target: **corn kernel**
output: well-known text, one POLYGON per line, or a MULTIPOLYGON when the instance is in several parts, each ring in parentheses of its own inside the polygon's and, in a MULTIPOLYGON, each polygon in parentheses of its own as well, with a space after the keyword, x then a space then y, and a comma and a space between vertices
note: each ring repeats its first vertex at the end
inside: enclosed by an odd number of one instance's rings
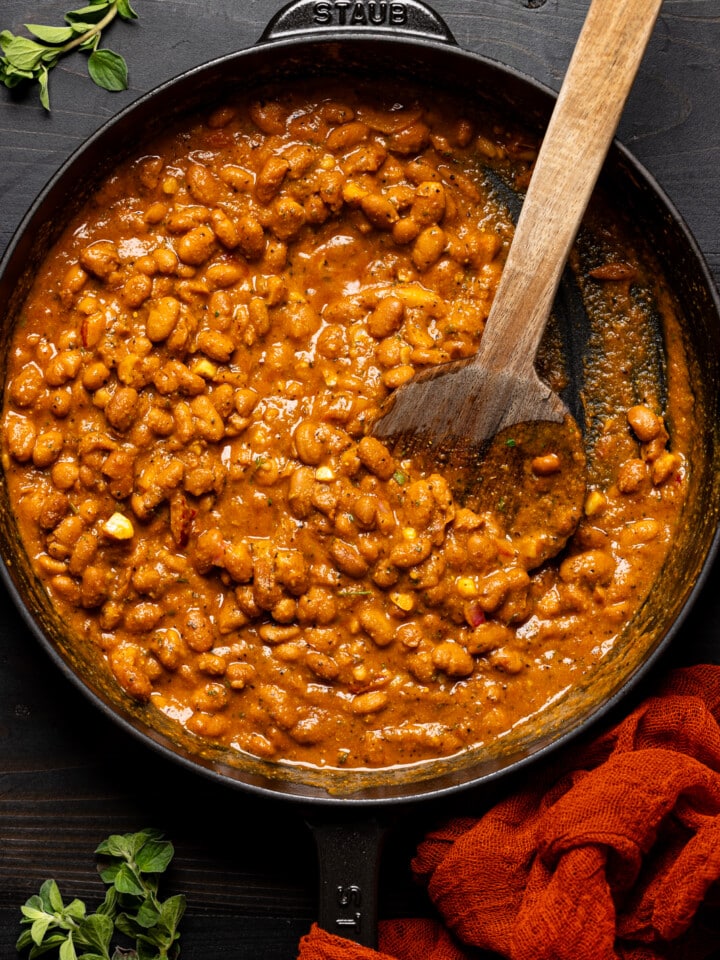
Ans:
POLYGON ((326 466, 319 466, 315 473, 315 479, 321 482, 329 482, 335 480, 335 475, 332 469, 326 466))
POLYGON ((168 177, 163 181, 162 186, 162 191, 167 195, 172 195, 176 194, 179 188, 179 183, 176 177, 168 177))
POLYGON ((330 371, 323 374, 323 378, 327 386, 331 388, 337 386, 337 375, 334 371, 330 371))
POLYGON ((335 168, 335 157, 331 154, 325 154, 321 159, 319 163, 319 167, 324 170, 329 170, 335 168))
POLYGON ((193 365, 191 369, 193 373, 205 379, 212 379, 217 373, 217 366, 206 358, 198 359, 193 365))
POLYGON ((462 598, 471 598, 477 596, 478 592, 478 588, 474 579, 470 577, 459 577, 455 584, 457 592, 462 598))
POLYGON ((130 520, 123 514, 119 512, 115 512, 103 525, 103 532, 109 537, 116 540, 127 540, 133 537, 134 533, 134 529, 130 520))
POLYGON ((607 504, 607 498, 602 492, 595 490, 589 493, 584 504, 584 511, 587 516, 592 516, 601 512, 607 504))
POLYGON ((410 541, 417 539, 417 532, 414 528, 410 527, 404 527, 402 530, 402 534, 404 539, 410 541))
POLYGON ((410 612, 415 607, 415 599, 412 594, 398 592, 394 592, 390 596, 391 601, 400 609, 406 612, 410 612))

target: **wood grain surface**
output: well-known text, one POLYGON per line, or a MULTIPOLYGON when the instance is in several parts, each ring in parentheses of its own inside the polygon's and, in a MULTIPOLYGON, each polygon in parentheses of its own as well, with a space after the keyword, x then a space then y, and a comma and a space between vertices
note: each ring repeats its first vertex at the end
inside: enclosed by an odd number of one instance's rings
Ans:
MULTIPOLYGON (((103 888, 95 873, 92 850, 105 835, 153 825, 164 829, 177 848, 176 862, 168 877, 168 892, 184 892, 190 901, 182 940, 185 960, 291 960, 315 913, 317 872, 313 844, 300 809, 248 796, 205 780, 156 756, 97 712, 49 662, 0 587, 0 958, 14 957, 20 906, 46 877, 55 876, 65 893, 97 904, 103 888)), ((44 114, 33 91, 0 91, 0 254, 45 182, 88 135, 137 96, 188 68, 254 43, 280 3, 274 0, 135 0, 139 22, 112 26, 106 44, 126 56, 132 82, 129 91, 114 95, 95 88, 85 77, 85 58, 74 54, 52 73, 51 84, 52 113, 44 114)), ((688 224, 717 280, 720 276, 720 0, 666 0, 620 127, 620 138, 660 182, 688 224)), ((434 0, 461 47, 487 55, 558 88, 587 8, 587 0, 434 0)), ((426 803, 400 812, 386 847, 381 874, 381 916, 431 914, 425 895, 410 880, 409 861, 418 838, 438 817, 481 810, 492 799, 487 792, 469 791, 449 801, 426 803)), ((674 662, 720 661, 720 598, 717 591, 718 563, 668 655, 632 698, 636 699, 674 662)), ((24 22, 59 23, 67 6, 53 0, 1 0, 0 27, 19 32, 24 22)))

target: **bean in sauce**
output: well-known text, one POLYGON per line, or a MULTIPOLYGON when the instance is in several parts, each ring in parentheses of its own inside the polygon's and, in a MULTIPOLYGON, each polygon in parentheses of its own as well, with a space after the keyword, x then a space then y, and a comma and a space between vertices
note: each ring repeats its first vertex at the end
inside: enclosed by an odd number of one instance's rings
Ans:
MULTIPOLYGON (((99 644, 118 683, 133 697, 150 703, 193 733, 255 756, 330 766, 387 766, 447 755, 500 736, 591 671, 609 651, 646 594, 669 549, 686 490, 685 446, 690 404, 679 339, 672 346, 673 387, 679 403, 670 447, 667 416, 657 395, 629 396, 595 425, 591 480, 582 522, 564 555, 535 569, 532 532, 515 540, 504 531, 502 511, 481 512, 438 471, 395 456, 368 432, 385 398, 423 366, 468 356, 476 350, 512 233, 512 222, 483 172, 490 168, 517 186, 527 181, 534 157, 533 142, 512 128, 421 95, 387 105, 368 93, 339 90, 331 97, 310 89, 230 104, 166 136, 120 167, 68 228, 39 273, 14 337, 4 404, 3 461, 19 526, 31 562, 80 643, 99 644)), ((607 334, 616 345, 634 325, 631 285, 640 267, 608 262, 586 281, 612 292, 614 324, 607 334)), ((601 378, 623 396, 622 372, 609 358, 601 378)), ((554 472, 552 453, 536 465, 538 474, 554 472)))

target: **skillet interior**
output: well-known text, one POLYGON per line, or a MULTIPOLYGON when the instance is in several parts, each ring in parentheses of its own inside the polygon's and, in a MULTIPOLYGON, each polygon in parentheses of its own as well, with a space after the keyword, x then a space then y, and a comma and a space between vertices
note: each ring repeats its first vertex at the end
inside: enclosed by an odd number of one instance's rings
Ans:
MULTIPOLYGON (((696 395, 696 432, 691 457, 691 488, 677 540, 652 591, 612 654, 579 686, 525 730, 520 728, 492 747, 413 768, 391 771, 320 771, 254 760, 240 761, 238 756, 181 734, 158 713, 136 705, 114 685, 88 649, 77 650, 69 641, 19 543, 4 483, 0 486, 2 549, 9 586, 22 605, 29 624, 64 671, 122 724, 186 764, 235 785, 317 801, 413 799, 490 779, 550 749, 603 712, 646 668, 675 631, 713 547, 720 508, 720 372, 720 329, 717 299, 697 249, 675 213, 654 184, 622 149, 615 147, 602 185, 609 198, 619 198, 627 226, 657 261, 657 270, 684 320, 685 345, 696 395)), ((437 87, 439 78, 451 78, 457 96, 487 100, 521 117, 525 126, 540 129, 553 104, 548 92, 510 71, 444 44, 362 36, 346 39, 285 41, 247 51, 190 73, 141 100, 93 138, 51 184, 29 214, 8 253, 0 279, 0 298, 6 318, 2 329, 3 363, 14 323, 37 266, 71 215, 122 155, 122 144, 134 144, 139 127, 150 137, 166 122, 226 95, 233 85, 276 83, 298 77, 356 75, 375 77, 390 90, 405 78, 437 87), (73 207, 68 211, 67 196, 73 196, 73 207)), ((582 310, 576 289, 567 282, 561 301, 575 307, 557 309, 560 331, 573 356, 582 357, 582 323, 572 322, 572 310, 582 310), (562 331, 581 331, 574 340, 562 331)), ((654 374, 662 380, 662 364, 658 362, 654 374)))

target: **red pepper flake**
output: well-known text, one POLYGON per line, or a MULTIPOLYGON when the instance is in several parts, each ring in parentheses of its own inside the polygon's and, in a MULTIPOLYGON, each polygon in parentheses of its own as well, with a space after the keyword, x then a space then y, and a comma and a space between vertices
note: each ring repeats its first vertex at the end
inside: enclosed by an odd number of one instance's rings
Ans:
POLYGON ((466 621, 471 628, 475 628, 486 622, 485 612, 477 601, 471 601, 465 605, 465 617, 466 621))

